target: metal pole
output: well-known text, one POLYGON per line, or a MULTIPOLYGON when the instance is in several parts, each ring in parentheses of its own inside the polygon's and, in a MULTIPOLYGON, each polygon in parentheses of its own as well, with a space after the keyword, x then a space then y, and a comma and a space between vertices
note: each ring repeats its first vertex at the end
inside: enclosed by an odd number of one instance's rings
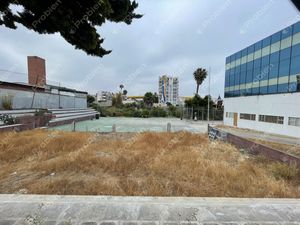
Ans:
POLYGON ((210 102, 209 104, 210 100, 210 81, 211 73, 211 69, 209 66, 208 76, 209 80, 208 85, 208 113, 207 120, 209 125, 210 115, 209 117, 210 109, 209 111, 210 102))
POLYGON ((59 98, 58 107, 60 110, 60 100, 61 102, 60 95, 60 84, 59 82, 58 94, 59 98))

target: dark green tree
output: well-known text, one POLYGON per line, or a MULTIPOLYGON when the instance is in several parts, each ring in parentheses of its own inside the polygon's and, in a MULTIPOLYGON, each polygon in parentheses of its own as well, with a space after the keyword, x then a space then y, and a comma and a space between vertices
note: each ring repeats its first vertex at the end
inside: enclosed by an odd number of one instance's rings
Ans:
POLYGON ((94 103, 96 99, 95 98, 95 97, 91 95, 87 95, 87 102, 89 107, 92 103, 94 103))
POLYGON ((127 24, 131 24, 133 19, 140 18, 143 16, 134 12, 138 5, 135 1, 127 0, 49 0, 45 1, 37 0, 0 0, 0 24, 12 29, 17 29, 16 23, 22 24, 27 28, 41 34, 49 34, 60 33, 63 38, 77 49, 81 49, 89 55, 104 57, 103 56, 110 53, 111 51, 106 50, 101 46, 104 40, 96 30, 96 26, 100 26, 107 21, 116 22, 123 22, 127 24), (16 5, 22 7, 22 10, 16 13, 11 10, 11 5, 16 5))
POLYGON ((149 92, 145 93, 143 100, 145 105, 147 106, 145 107, 151 108, 156 101, 156 97, 152 92, 149 92))
POLYGON ((123 95, 126 96, 128 92, 126 91, 128 90, 123 90, 123 95))
POLYGON ((207 72, 206 69, 199 68, 194 72, 193 76, 194 74, 194 78, 196 82, 197 87, 196 90, 196 91, 197 96, 199 92, 199 88, 200 86, 203 82, 207 76, 207 72))

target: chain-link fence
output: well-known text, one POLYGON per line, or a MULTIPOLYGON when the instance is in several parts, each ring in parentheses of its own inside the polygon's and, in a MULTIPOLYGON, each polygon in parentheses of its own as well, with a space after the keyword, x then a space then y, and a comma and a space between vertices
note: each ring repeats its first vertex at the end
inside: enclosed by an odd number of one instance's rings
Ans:
MULTIPOLYGON (((199 120, 204 121, 208 120, 208 109, 206 108, 200 108, 186 107, 181 110, 183 110, 182 114, 184 119, 199 120)), ((223 120, 223 118, 224 110, 222 109, 211 108, 210 110, 209 108, 209 120, 223 120)))

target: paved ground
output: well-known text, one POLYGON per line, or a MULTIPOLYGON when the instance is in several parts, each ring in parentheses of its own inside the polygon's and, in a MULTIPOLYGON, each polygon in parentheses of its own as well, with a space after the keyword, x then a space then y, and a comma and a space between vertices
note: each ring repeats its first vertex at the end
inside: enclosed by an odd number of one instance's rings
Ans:
MULTIPOLYGON (((76 131, 85 131, 108 132, 112 132, 112 126, 115 125, 117 132, 136 132, 147 131, 160 132, 167 131, 167 124, 170 123, 172 131, 186 131, 200 133, 207 133, 207 121, 180 120, 179 118, 137 118, 115 117, 102 117, 98 120, 77 122, 76 125, 76 131)), ((73 125, 65 125, 52 128, 50 129, 71 131, 73 129, 73 125)), ((221 121, 211 121, 210 124, 218 125, 224 123, 221 121)))
POLYGON ((273 142, 284 144, 293 145, 300 145, 300 139, 291 137, 273 134, 262 132, 252 130, 240 129, 241 128, 228 127, 222 126, 220 127, 216 126, 220 129, 228 132, 241 137, 245 138, 258 139, 273 142))
POLYGON ((141 197, 73 196, 14 195, 0 195, 0 225, 21 225, 25 224, 36 225, 51 225, 58 224, 73 225, 77 224, 82 225, 205 225, 212 224, 233 225, 239 224, 248 225, 262 224, 264 225, 279 224, 283 225, 294 224, 300 225, 300 199, 248 199, 226 198, 177 198, 173 197, 165 198, 141 197))

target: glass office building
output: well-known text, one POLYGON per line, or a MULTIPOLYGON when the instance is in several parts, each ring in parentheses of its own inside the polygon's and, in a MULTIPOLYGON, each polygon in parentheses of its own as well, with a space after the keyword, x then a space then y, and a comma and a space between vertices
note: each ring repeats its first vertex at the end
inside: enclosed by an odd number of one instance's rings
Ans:
POLYGON ((230 126, 255 130, 300 138, 300 21, 272 35, 267 37, 232 55, 226 58, 225 88, 224 109, 224 124, 230 126))
POLYGON ((262 95, 286 93, 300 92, 300 21, 274 34, 265 38, 234 54, 226 58, 225 87, 225 98, 244 96, 262 95))

